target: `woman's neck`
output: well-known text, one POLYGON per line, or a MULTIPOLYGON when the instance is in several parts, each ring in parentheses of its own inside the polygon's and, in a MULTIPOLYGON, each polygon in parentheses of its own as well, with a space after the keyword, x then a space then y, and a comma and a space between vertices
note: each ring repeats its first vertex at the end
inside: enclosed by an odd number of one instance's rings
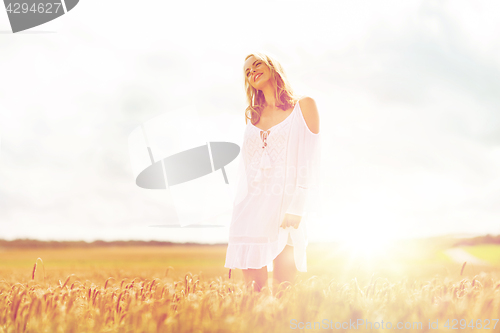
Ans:
POLYGON ((265 101, 264 106, 266 109, 270 109, 272 110, 276 109, 275 88, 273 85, 269 84, 262 88, 262 93, 263 91, 265 101))

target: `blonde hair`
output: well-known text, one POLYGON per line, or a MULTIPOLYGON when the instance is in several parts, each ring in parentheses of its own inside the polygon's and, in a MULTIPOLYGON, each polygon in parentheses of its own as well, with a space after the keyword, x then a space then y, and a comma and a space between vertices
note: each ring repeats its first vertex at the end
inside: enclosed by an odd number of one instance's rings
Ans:
MULTIPOLYGON (((250 54, 245 57, 245 61, 252 56, 266 64, 270 70, 271 75, 271 79, 274 83, 275 88, 275 94, 276 106, 285 111, 290 108, 295 106, 299 99, 299 96, 295 95, 286 76, 283 67, 274 57, 260 52, 250 54)), ((259 122, 262 110, 264 107, 265 97, 262 91, 256 89, 251 86, 247 76, 244 73, 245 87, 247 98, 248 106, 245 111, 245 121, 247 124, 249 119, 253 125, 259 122)))

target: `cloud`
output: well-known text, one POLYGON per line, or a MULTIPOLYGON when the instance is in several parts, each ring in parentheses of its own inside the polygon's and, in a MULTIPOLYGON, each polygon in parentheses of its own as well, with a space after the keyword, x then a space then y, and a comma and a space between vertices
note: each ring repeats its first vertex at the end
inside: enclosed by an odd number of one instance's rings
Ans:
MULTIPOLYGON (((128 134, 139 124, 168 110, 177 109, 188 103, 197 102, 207 114, 216 115, 223 111, 243 117, 245 105, 241 68, 244 55, 255 50, 271 51, 282 61, 296 92, 314 97, 320 109, 322 133, 327 140, 324 169, 333 216, 322 224, 333 238, 340 224, 368 225, 374 221, 401 234, 417 231, 434 233, 458 230, 493 230, 499 213, 495 204, 498 198, 500 121, 499 106, 500 24, 495 15, 496 2, 476 3, 427 1, 393 2, 385 3, 355 1, 330 3, 272 2, 249 24, 253 11, 246 4, 226 3, 223 10, 208 3, 161 3, 154 12, 147 6, 121 5, 121 13, 110 22, 105 10, 116 6, 115 2, 101 4, 100 11, 82 3, 67 21, 57 23, 57 33, 48 35, 23 35, 5 42, 0 70, 7 79, 0 82, 0 123, 2 135, 0 165, 0 224, 11 236, 53 232, 54 237, 69 238, 77 234, 87 237, 113 237, 113 226, 128 224, 115 236, 134 237, 139 228, 175 216, 166 194, 136 188, 128 152, 128 134)), ((178 233, 160 234, 147 230, 141 236, 162 239, 187 239, 189 235, 178 233)), ((226 238, 220 230, 218 235, 192 235, 193 239, 226 238)), ((312 239, 321 237, 325 230, 317 230, 312 239)))

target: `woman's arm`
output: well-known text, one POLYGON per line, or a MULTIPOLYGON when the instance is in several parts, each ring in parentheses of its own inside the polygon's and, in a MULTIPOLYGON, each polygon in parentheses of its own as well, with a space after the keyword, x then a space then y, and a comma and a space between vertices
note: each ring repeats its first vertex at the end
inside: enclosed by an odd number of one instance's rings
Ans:
POLYGON ((296 215, 294 216, 288 216, 288 223, 286 215, 283 224, 297 227, 301 217, 305 214, 306 204, 309 192, 310 186, 317 185, 319 174, 318 170, 319 158, 319 129, 320 125, 318 109, 314 100, 309 97, 304 97, 299 101, 305 126, 299 132, 298 162, 297 179, 296 187, 290 204, 285 214, 296 215))

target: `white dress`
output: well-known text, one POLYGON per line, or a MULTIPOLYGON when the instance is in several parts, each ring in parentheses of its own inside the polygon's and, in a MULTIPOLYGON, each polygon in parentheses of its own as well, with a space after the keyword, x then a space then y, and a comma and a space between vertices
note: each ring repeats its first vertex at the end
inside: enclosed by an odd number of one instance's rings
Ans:
POLYGON ((307 231, 308 213, 318 210, 308 199, 318 194, 320 169, 320 133, 315 134, 308 128, 298 101, 291 114, 283 121, 264 132, 249 122, 246 127, 240 156, 238 194, 233 205, 225 267, 232 269, 259 269, 267 265, 269 272, 273 270, 273 261, 283 250, 287 244, 294 247, 294 257, 297 271, 307 272, 306 249, 308 242, 307 231), (291 227, 284 228, 280 227, 286 213, 302 216, 298 229, 291 227))

